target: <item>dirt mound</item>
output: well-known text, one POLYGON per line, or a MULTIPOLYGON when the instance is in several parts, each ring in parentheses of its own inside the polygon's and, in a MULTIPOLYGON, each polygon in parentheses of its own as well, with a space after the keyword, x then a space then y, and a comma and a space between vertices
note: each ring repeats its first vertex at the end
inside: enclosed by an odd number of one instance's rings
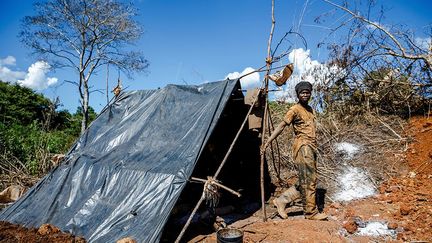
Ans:
POLYGON ((410 124, 408 132, 412 137, 413 141, 410 145, 407 154, 407 160, 409 165, 411 169, 415 174, 426 175, 432 175, 432 118, 415 117, 410 120, 410 124))
POLYGON ((14 224, 8 222, 0 221, 0 242, 11 243, 15 242, 18 243, 36 242, 57 243, 84 243, 87 241, 81 237, 77 237, 67 233, 62 233, 57 227, 50 225, 46 224, 42 225, 39 229, 34 228, 30 229, 14 224))
POLYGON ((429 216, 432 214, 432 143, 432 118, 418 117, 413 117, 410 121, 408 133, 412 136, 413 140, 407 151, 407 160, 410 170, 408 174, 401 177, 391 179, 382 185, 380 199, 390 204, 395 204, 398 209, 393 215, 393 219, 400 223, 405 230, 399 234, 399 238, 410 241, 432 241, 432 217, 429 216))

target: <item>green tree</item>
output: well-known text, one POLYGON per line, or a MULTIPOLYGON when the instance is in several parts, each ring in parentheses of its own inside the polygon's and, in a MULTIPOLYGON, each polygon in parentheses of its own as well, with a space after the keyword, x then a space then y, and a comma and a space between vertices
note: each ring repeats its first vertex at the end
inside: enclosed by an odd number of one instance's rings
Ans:
POLYGON ((17 85, 11 85, 7 83, 0 81, 0 122, 6 124, 11 124, 15 123, 25 125, 31 124, 35 120, 43 121, 43 114, 49 110, 50 101, 41 95, 34 92, 30 88, 21 87, 17 85))

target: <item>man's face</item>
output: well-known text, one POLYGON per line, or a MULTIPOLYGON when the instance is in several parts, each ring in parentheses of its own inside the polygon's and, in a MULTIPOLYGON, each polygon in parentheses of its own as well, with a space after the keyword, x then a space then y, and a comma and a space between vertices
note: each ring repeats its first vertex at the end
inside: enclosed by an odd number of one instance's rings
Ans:
POLYGON ((311 92, 308 90, 302 90, 298 95, 299 101, 302 103, 308 103, 310 99, 311 95, 311 92))

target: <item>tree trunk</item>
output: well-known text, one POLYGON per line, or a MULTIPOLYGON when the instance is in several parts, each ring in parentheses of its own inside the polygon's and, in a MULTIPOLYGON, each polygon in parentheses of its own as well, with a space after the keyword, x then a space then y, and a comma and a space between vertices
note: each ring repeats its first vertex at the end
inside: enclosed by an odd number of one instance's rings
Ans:
POLYGON ((83 82, 82 99, 81 105, 82 111, 82 115, 83 115, 81 123, 81 134, 83 134, 85 130, 86 130, 88 126, 89 116, 88 112, 89 104, 89 95, 88 80, 84 80, 83 82))

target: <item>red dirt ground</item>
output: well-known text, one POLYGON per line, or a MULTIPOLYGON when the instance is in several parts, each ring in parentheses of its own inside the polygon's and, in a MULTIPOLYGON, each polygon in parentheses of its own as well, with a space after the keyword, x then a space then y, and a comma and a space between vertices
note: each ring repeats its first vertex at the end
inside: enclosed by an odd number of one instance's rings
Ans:
POLYGON ((8 222, 4 222, 0 221, 0 243, 27 243, 31 242, 50 243, 56 242, 57 243, 86 243, 85 239, 80 237, 76 237, 70 234, 60 232, 60 230, 54 226, 46 224, 42 225, 39 229, 29 229, 18 225, 12 224, 8 222))
MULTIPOLYGON (((380 186, 378 195, 366 199, 353 201, 346 203, 334 203, 326 206, 325 211, 330 217, 328 221, 312 221, 306 220, 299 216, 290 217, 286 220, 282 220, 277 217, 264 222, 258 217, 253 217, 235 223, 230 227, 243 229, 244 233, 244 242, 380 242, 384 241, 395 242, 432 242, 432 139, 432 118, 416 117, 410 120, 407 133, 413 140, 407 150, 406 155, 409 171, 403 172, 401 176, 389 179, 380 186), (356 232, 359 220, 364 222, 369 221, 387 222, 389 228, 396 230, 397 234, 396 238, 382 236, 377 238, 356 235, 351 233, 356 232)), ((189 242, 216 242, 216 234, 205 236, 198 236, 189 242)), ((271 208, 267 214, 272 215, 271 208)))
MULTIPOLYGON (((244 242, 372 242, 380 241, 401 242, 432 242, 432 130, 432 118, 415 117, 411 119, 407 134, 414 139, 407 150, 406 155, 409 171, 403 172, 401 176, 389 179, 380 186, 378 195, 366 199, 353 201, 346 203, 334 203, 326 206, 325 211, 330 216, 328 221, 312 221, 306 220, 301 216, 291 216, 286 220, 282 220, 277 217, 262 223, 260 216, 253 216, 247 219, 235 222, 231 227, 243 229, 244 233, 244 242), (377 238, 361 236, 352 233, 356 232, 358 220, 365 221, 383 221, 388 223, 389 228, 395 229, 398 233, 396 238, 385 237, 377 238)), ((0 242, 86 242, 81 238, 59 232, 55 228, 49 227, 43 231, 36 229, 28 229, 5 222, 0 222, 0 242)), ((216 234, 207 235, 199 235, 189 242, 216 242, 216 234)), ((268 208, 268 215, 274 214, 275 208, 268 208)))

